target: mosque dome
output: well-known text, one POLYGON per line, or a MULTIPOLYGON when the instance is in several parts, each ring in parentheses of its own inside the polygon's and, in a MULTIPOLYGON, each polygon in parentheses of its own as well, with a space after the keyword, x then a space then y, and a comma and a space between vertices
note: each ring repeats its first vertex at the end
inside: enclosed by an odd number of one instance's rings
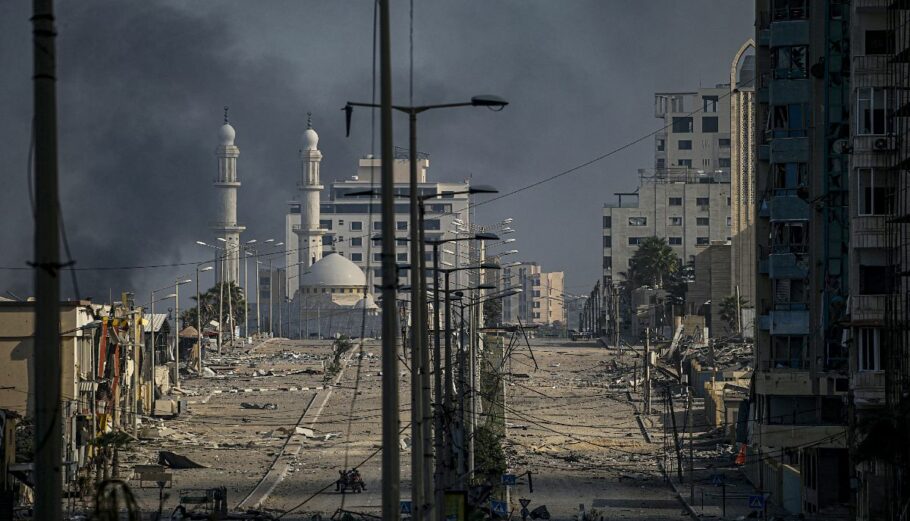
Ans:
POLYGON ((310 267, 301 277, 300 287, 342 287, 349 288, 353 287, 362 288, 366 286, 366 277, 363 271, 351 261, 338 253, 333 252, 328 254, 310 267))
POLYGON ((234 128, 228 123, 226 123, 220 127, 219 132, 219 136, 220 144, 226 146, 234 145, 234 141, 236 133, 234 128))

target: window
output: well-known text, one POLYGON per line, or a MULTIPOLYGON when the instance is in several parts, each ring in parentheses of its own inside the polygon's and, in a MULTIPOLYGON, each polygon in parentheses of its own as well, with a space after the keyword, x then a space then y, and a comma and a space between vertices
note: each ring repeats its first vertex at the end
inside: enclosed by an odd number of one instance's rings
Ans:
POLYGON ((373 272, 374 277, 378 279, 381 279, 382 275, 382 273, 381 269, 374 269, 373 272))
POLYGON ((424 221, 424 230, 441 230, 441 224, 439 219, 429 219, 424 221))
POLYGON ((344 221, 343 219, 339 219, 338 222, 338 224, 340 227, 344 225, 344 221))
POLYGON ((331 235, 323 235, 322 238, 322 245, 325 246, 331 246, 334 242, 334 237, 331 235))
POLYGON ((772 358, 770 361, 770 368, 806 369, 808 365, 805 355, 807 340, 806 336, 775 335, 771 337, 772 345, 772 358))
POLYGON ((602 221, 602 228, 607 229, 611 228, 611 224, 612 220, 611 216, 603 216, 602 221))
POLYGON ((380 253, 373 253, 373 261, 376 262, 381 262, 382 260, 382 254, 380 253))
POLYGON ((656 150, 660 152, 661 151, 665 151, 665 139, 657 139, 657 141, 656 150))
POLYGON ((359 221, 351 221, 350 224, 350 229, 353 231, 362 231, 363 227, 363 222, 359 221))
POLYGON ((772 4, 772 16, 774 21, 805 19, 808 17, 808 0, 774 0, 772 4))
POLYGON ((721 168, 730 168, 731 166, 731 158, 727 157, 722 157, 718 158, 718 167, 721 168))
POLYGON ((682 140, 678 141, 678 149, 681 150, 691 150, 692 148, 692 141, 690 140, 682 140))
POLYGON ((891 293, 892 276, 894 273, 894 267, 886 265, 866 265, 860 264, 859 269, 859 294, 864 295, 883 295, 891 293))
POLYGON ((709 218, 707 217, 697 217, 696 220, 696 225, 699 226, 709 226, 709 218))
POLYGON ((894 185, 886 171, 860 167, 857 171, 858 183, 858 215, 888 215, 892 214, 895 191, 894 185))
POLYGON ((731 142, 730 138, 720 138, 718 141, 718 146, 722 148, 728 148, 731 146, 731 142))
POLYGON ((407 246, 409 242, 407 239, 396 239, 396 246, 400 246, 399 247, 403 246, 407 246))
POLYGON ((682 237, 669 237, 668 242, 669 245, 674 246, 680 246, 683 244, 682 237))
POLYGON ((372 239, 372 244, 374 247, 378 247, 381 246, 382 242, 381 237, 377 237, 372 239))
POLYGON ((672 226, 682 226, 683 224, 683 217, 679 216, 673 216, 669 217, 669 225, 672 226))
POLYGON ((408 225, 407 221, 397 221, 396 224, 396 230, 406 230, 408 229, 408 225))
POLYGON ((680 159, 677 161, 677 165, 681 167, 692 167, 692 160, 690 159, 680 159))
POLYGON ((772 188, 777 191, 790 190, 795 190, 806 186, 807 180, 807 163, 776 163, 772 165, 773 178, 772 181, 772 188))
POLYGON ((787 46, 777 47, 772 50, 772 61, 773 77, 776 79, 786 79, 807 78, 807 59, 808 47, 804 45, 797 46, 787 46))
POLYGON ((689 133, 693 132, 693 117, 672 117, 672 133, 689 133))
POLYGON ((888 30, 867 30, 864 35, 865 51, 865 55, 884 55, 893 54, 894 50, 894 42, 893 33, 888 30))
POLYGON ((700 197, 696 198, 696 205, 701 206, 709 206, 710 204, 710 198, 708 197, 700 197))
POLYGON ((350 253, 350 260, 354 262, 362 262, 363 258, 363 254, 359 252, 354 252, 350 253))
POLYGON ((408 254, 405 252, 401 252, 403 253, 397 253, 396 258, 397 262, 407 262, 408 258, 408 254))
POLYGON ((731 227, 732 225, 732 218, 731 216, 727 216, 726 219, 726 225, 727 227, 731 227))
POLYGON ((877 371, 881 370, 880 355, 880 330, 875 328, 859 328, 857 331, 857 343, 858 369, 861 371, 877 371))
POLYGON ((606 270, 611 270, 612 268, 612 257, 610 256, 604 256, 603 259, 603 269, 606 270))
POLYGON ((373 224, 373 230, 377 231, 381 231, 382 229, 382 222, 380 221, 374 221, 373 224))
POLYGON ((714 133, 718 132, 718 128, 719 126, 718 121, 718 117, 714 116, 708 117, 702 117, 702 133, 714 133))
POLYGON ((669 201, 668 202, 669 206, 682 206, 682 197, 669 197, 669 201))
POLYGON ((656 168, 661 169, 666 167, 666 162, 665 158, 657 158, 656 161, 656 168))
POLYGON ((541 307, 541 303, 539 302, 533 302, 533 308, 538 309, 541 307))
POLYGON ((639 245, 641 243, 642 239, 641 237, 629 237, 628 240, 628 245, 635 246, 639 245))
POLYGON ((349 242, 352 247, 362 247, 362 243, 363 241, 362 237, 352 237, 349 242))
POLYGON ((807 240, 806 233, 807 222, 787 221, 772 223, 771 239, 772 241, 772 252, 777 253, 805 253, 807 240))
POLYGON ((333 229, 333 220, 331 219, 322 219, 319 224, 320 228, 320 229, 331 230, 333 229))
POLYGON ((857 88, 856 133, 860 135, 884 135, 893 131, 892 118, 892 112, 889 102, 889 90, 880 88, 857 88))
POLYGON ((772 106, 769 120, 769 129, 772 138, 783 138, 806 137, 809 126, 809 112, 804 104, 787 104, 785 105, 776 105, 772 106))
POLYGON ((710 243, 709 237, 697 237, 696 240, 696 245, 699 246, 708 246, 710 243))
POLYGON ((713 113, 717 112, 718 96, 703 96, 703 112, 708 113, 713 113))
POLYGON ((612 236, 603 236, 603 247, 606 248, 611 248, 612 246, 612 236))
POLYGON ((628 222, 628 226, 647 226, 647 217, 638 216, 640 217, 629 217, 628 222))

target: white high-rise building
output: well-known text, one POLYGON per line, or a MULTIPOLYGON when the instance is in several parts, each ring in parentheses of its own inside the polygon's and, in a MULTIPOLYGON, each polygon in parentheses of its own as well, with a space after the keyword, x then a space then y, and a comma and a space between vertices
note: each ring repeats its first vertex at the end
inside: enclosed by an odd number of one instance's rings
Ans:
POLYGON ((220 216, 211 225, 212 230, 216 233, 216 238, 223 239, 224 257, 223 269, 218 269, 219 281, 234 282, 240 282, 240 235, 246 228, 237 223, 237 192, 241 185, 237 172, 237 158, 239 154, 239 149, 234 143, 236 134, 234 128, 229 124, 226 106, 223 126, 219 130, 219 137, 220 143, 215 152, 218 163, 218 173, 213 183, 220 197, 220 216))

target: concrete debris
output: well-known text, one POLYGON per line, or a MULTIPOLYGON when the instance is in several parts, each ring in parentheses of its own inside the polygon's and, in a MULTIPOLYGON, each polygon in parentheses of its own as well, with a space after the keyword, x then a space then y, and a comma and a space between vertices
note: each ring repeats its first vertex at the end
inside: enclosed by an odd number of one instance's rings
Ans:
POLYGON ((313 430, 308 428, 300 427, 296 427, 295 430, 295 434, 303 435, 304 436, 311 439, 316 437, 316 436, 313 430))
POLYGON ((240 405, 241 408, 246 409, 271 410, 278 410, 278 405, 274 403, 269 403, 259 404, 247 402, 242 402, 240 405))

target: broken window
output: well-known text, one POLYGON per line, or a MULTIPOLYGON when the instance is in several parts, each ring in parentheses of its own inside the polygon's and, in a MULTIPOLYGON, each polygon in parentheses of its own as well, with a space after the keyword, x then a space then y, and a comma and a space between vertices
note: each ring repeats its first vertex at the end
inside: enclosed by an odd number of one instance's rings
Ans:
POLYGON ((794 79, 807 77, 807 59, 808 47, 804 45, 797 46, 784 46, 774 48, 772 52, 772 61, 773 77, 776 79, 794 79))
POLYGON ((772 345, 772 358, 769 363, 771 369, 779 369, 783 368, 796 369, 808 369, 808 363, 806 356, 807 337, 800 335, 774 335, 771 337, 772 345))
POLYGON ((772 224, 772 250, 776 253, 805 253, 807 240, 806 233, 806 222, 776 222, 772 224))
POLYGON ((770 113, 769 126, 769 130, 772 138, 783 138, 806 137, 807 135, 809 112, 804 104, 795 104, 773 105, 770 113))
POLYGON ((771 166, 773 170, 772 187, 774 190, 779 192, 796 190, 807 186, 808 164, 792 162, 790 163, 775 163, 771 166))
POLYGON ((636 217, 629 217, 628 222, 629 226, 647 226, 647 218, 642 216, 636 217))
POLYGON ((677 133, 692 133, 694 128, 693 123, 693 117, 672 117, 672 132, 677 133))

